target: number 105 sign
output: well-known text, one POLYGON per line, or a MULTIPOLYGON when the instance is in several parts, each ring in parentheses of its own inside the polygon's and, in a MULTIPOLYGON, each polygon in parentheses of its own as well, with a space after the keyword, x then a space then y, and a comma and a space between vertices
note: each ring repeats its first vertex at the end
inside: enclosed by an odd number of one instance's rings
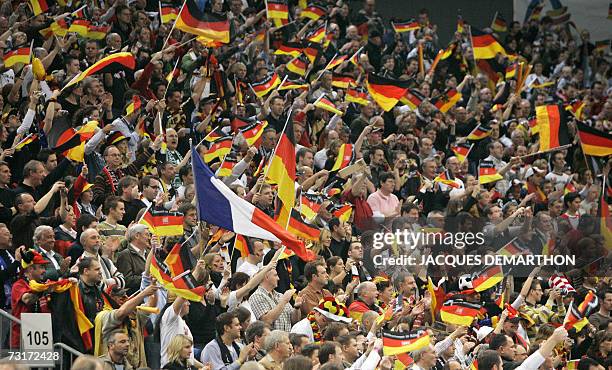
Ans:
MULTIPOLYGON (((49 313, 22 313, 21 318, 21 332, 22 352, 42 354, 47 353, 52 353, 53 349, 53 340, 51 314, 49 313)), ((42 366, 54 366, 53 358, 47 358, 43 356, 42 358, 36 358, 37 365, 42 366)))

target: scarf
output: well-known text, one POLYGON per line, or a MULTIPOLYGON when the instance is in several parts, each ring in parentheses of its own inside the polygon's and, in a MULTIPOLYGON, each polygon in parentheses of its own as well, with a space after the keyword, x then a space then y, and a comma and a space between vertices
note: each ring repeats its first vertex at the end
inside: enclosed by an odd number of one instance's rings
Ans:
MULTIPOLYGON (((225 365, 229 365, 233 363, 234 361, 232 358, 231 353, 227 347, 223 342, 220 337, 218 337, 214 340, 216 340, 218 345, 220 349, 222 361, 223 361, 225 365)), ((240 355, 240 347, 234 342, 232 342, 232 346, 238 355, 239 353, 240 355)))
POLYGON ((106 165, 103 169, 103 173, 106 175, 107 179, 112 191, 112 194, 115 194, 118 186, 119 177, 123 177, 123 175, 119 169, 115 170, 110 170, 106 165))
POLYGON ((319 343, 322 342, 322 334, 319 326, 315 319, 314 311, 312 311, 307 315, 307 319, 309 320, 311 328, 313 332, 313 336, 314 340, 315 343, 319 343))

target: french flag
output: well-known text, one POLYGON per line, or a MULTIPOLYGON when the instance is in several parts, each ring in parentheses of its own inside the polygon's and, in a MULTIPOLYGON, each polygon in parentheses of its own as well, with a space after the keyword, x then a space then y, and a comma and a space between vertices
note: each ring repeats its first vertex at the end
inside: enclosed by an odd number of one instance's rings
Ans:
POLYGON ((192 148, 192 160, 194 181, 196 190, 198 207, 200 220, 213 224, 241 235, 279 242, 290 249, 303 260, 308 261, 312 260, 316 257, 313 252, 305 248, 304 243, 295 236, 280 226, 270 217, 252 204, 238 196, 220 180, 216 178, 208 166, 204 164, 196 148, 192 148))

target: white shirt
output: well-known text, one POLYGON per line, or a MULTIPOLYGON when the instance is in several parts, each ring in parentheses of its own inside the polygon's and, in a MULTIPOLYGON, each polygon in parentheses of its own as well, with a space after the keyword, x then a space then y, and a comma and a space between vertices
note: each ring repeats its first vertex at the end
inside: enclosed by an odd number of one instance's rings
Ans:
POLYGON ((325 167, 325 163, 327 159, 327 148, 325 148, 320 150, 315 154, 314 159, 314 166, 318 169, 322 169, 325 167))
POLYGON ((551 181, 557 190, 563 189, 566 184, 570 181, 570 176, 565 173, 559 174, 553 173, 555 172, 549 172, 545 177, 545 179, 551 181))
POLYGON ((252 278, 259 270, 260 269, 258 265, 255 265, 245 260, 240 266, 237 270, 237 272, 241 272, 246 273, 250 277, 252 278))
MULTIPOLYGON (((161 367, 165 366, 168 362, 168 355, 166 350, 172 338, 179 334, 184 334, 193 340, 193 337, 189 328, 182 317, 176 314, 173 307, 171 306, 166 309, 163 315, 160 324, 161 357, 161 367)), ((194 359, 193 352, 191 354, 191 359, 194 359)))
POLYGON ((256 321, 256 319, 249 302, 248 300, 244 300, 240 303, 237 299, 237 291, 231 291, 229 295, 228 302, 227 301, 228 308, 228 312, 230 312, 234 310, 239 307, 243 307, 247 309, 251 312, 251 316, 250 321, 251 323, 256 321))

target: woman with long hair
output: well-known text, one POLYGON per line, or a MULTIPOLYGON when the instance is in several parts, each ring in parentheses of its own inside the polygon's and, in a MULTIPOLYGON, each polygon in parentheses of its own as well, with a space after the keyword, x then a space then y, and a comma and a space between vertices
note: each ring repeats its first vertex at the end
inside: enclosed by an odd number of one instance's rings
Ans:
POLYGON ((314 253, 322 257, 326 260, 334 255, 329 248, 331 244, 331 232, 327 229, 322 229, 318 241, 314 243, 311 249, 314 253))
MULTIPOLYGON (((193 341, 187 335, 179 334, 174 336, 170 342, 167 349, 168 359, 168 363, 162 369, 175 370, 181 370, 194 369, 199 368, 194 365, 190 359, 193 348, 193 341)), ((205 366, 201 369, 210 369, 210 366, 205 366)))

